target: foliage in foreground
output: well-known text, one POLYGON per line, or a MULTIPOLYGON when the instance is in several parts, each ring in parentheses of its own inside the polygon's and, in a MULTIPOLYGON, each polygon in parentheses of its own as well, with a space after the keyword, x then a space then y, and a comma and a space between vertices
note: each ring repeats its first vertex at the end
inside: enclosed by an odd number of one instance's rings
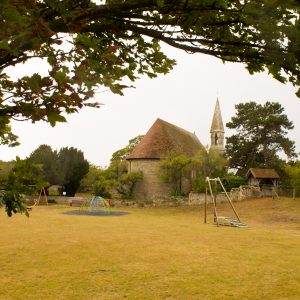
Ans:
POLYGON ((298 87, 300 82, 300 38, 299 1, 283 0, 278 1, 264 0, 235 1, 219 0, 197 1, 175 0, 112 0, 102 1, 98 4, 91 0, 67 1, 52 0, 30 1, 26 0, 12 1, 2 0, 0 4, 0 91, 1 104, 0 109, 0 144, 16 145, 16 136, 11 133, 10 123, 11 119, 29 119, 33 122, 43 120, 48 122, 53 126, 58 122, 66 122, 64 114, 74 113, 84 106, 100 106, 93 99, 95 89, 101 86, 110 89, 113 93, 122 94, 122 90, 143 74, 152 77, 169 72, 175 64, 174 60, 170 59, 161 51, 160 42, 191 53, 199 53, 211 55, 225 61, 244 63, 251 74, 266 70, 282 83, 288 81, 298 87), (23 64, 30 63, 45 65, 45 74, 28 72, 16 78, 11 75, 10 68, 23 64))
POLYGON ((30 163, 28 160, 22 160, 17 157, 12 169, 6 178, 2 178, 1 182, 0 199, 0 207, 5 207, 8 216, 12 216, 13 213, 25 213, 28 217, 25 200, 23 195, 30 195, 35 193, 41 189, 46 184, 41 175, 41 166, 39 165, 30 163))

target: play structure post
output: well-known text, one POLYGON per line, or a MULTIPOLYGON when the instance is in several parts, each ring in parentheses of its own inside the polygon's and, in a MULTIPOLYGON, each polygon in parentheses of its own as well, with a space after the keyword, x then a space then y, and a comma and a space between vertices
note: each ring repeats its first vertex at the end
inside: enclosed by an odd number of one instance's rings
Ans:
POLYGON ((205 199, 204 214, 204 222, 206 225, 207 221, 207 185, 205 188, 205 199))
POLYGON ((42 187, 39 194, 38 203, 39 203, 43 192, 45 200, 46 202, 47 207, 48 205, 48 201, 45 189, 46 188, 42 187))
POLYGON ((240 219, 234 207, 232 202, 225 189, 219 177, 218 176, 218 180, 228 200, 238 220, 240 223, 240 219))
POLYGON ((218 221, 216 206, 215 198, 213 194, 211 186, 209 176, 208 178, 207 176, 206 181, 208 184, 208 185, 210 192, 213 204, 214 212, 214 221, 216 222, 217 226, 219 226, 218 221))

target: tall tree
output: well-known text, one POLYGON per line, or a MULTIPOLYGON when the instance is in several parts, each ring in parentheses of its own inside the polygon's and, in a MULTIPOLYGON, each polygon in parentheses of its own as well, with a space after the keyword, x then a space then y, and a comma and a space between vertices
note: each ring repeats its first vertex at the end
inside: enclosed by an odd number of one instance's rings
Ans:
POLYGON ((111 159, 111 163, 115 162, 116 161, 122 161, 124 160, 132 153, 133 149, 137 146, 144 136, 145 135, 139 135, 129 140, 128 145, 127 145, 123 148, 113 153, 111 159))
POLYGON ((65 189, 67 196, 74 196, 80 184, 81 179, 88 173, 89 168, 89 164, 87 160, 85 160, 83 152, 77 149, 72 147, 68 148, 69 147, 65 147, 60 150, 58 154, 60 166, 63 176, 63 185, 65 189))
POLYGON ((128 164, 126 160, 126 159, 132 152, 142 139, 144 135, 139 135, 129 140, 128 144, 125 147, 118 150, 113 153, 110 161, 110 165, 107 171, 109 171, 106 173, 110 173, 110 178, 112 179, 121 180, 122 177, 127 173, 128 169, 128 164))
POLYGON ((267 102, 263 105, 252 102, 247 103, 241 103, 236 105, 236 115, 225 125, 229 128, 237 130, 235 134, 227 138, 226 153, 229 159, 229 163, 230 167, 238 170, 238 174, 244 175, 248 168, 253 167, 273 167, 277 170, 282 161, 278 156, 280 152, 284 152, 289 159, 295 156, 295 149, 294 142, 287 137, 288 130, 293 129, 293 124, 283 112, 284 110, 280 104, 275 102, 267 102))
POLYGON ((134 81, 142 74, 152 77, 169 72, 175 64, 174 60, 168 58, 160 49, 160 41, 187 52, 208 54, 227 61, 244 63, 250 73, 266 70, 281 82, 289 81, 297 87, 300 82, 300 2, 292 0, 234 0, 208 0, 204 1, 190 0, 110 0, 103 1, 83 0, 74 1, 68 0, 20 0, 16 1, 2 0, 0 4, 0 127, 0 143, 16 143, 16 137, 11 132, 9 125, 11 119, 30 119, 34 122, 44 120, 54 126, 56 122, 65 122, 64 114, 76 112, 84 106, 100 106, 93 99, 95 88, 105 86, 115 93, 122 94, 122 90, 130 85, 128 81, 134 81), (45 64, 48 71, 43 74, 28 72, 25 76, 11 77, 11 67, 29 62, 45 64))
POLYGON ((97 166, 90 163, 89 164, 89 170, 87 174, 81 179, 80 184, 80 190, 82 191, 86 191, 93 190, 96 184, 97 179, 106 171, 102 168, 97 166))
POLYGON ((53 151, 51 147, 48 145, 40 145, 39 147, 32 152, 28 158, 30 162, 43 165, 42 166, 43 174, 44 179, 51 185, 57 184, 61 185, 62 183, 62 172, 61 172, 59 163, 58 159, 58 155, 57 151, 53 151))

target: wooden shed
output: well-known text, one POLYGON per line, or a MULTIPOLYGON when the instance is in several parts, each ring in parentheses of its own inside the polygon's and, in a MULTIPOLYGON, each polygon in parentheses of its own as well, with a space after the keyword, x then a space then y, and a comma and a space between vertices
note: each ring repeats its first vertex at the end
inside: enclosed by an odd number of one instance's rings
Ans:
POLYGON ((280 178, 278 174, 274 169, 254 168, 250 168, 247 173, 246 177, 248 181, 248 185, 252 186, 269 187, 277 187, 279 178, 280 178))

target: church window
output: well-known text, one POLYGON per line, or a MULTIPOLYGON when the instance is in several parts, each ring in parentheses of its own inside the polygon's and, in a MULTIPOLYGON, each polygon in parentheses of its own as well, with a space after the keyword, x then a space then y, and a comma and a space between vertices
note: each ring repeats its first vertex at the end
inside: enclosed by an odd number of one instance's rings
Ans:
POLYGON ((215 145, 218 145, 218 136, 216 132, 215 135, 215 145))

